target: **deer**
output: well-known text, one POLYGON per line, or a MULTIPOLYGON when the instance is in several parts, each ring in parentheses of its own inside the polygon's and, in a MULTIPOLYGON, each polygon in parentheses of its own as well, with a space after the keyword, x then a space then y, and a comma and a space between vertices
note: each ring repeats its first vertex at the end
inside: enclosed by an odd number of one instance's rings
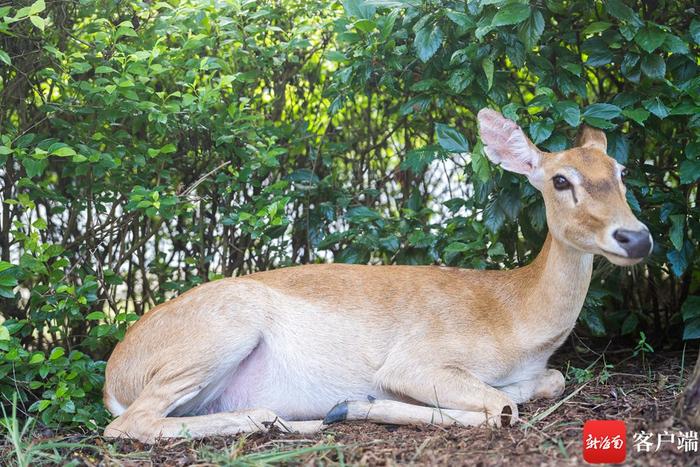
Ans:
POLYGON ((487 159, 508 171, 525 176, 544 198, 548 232, 540 252, 528 265, 510 270, 474 270, 441 266, 318 264, 287 267, 204 283, 152 309, 132 326, 107 361, 104 390, 104 404, 116 418, 104 430, 105 437, 131 437, 150 444, 160 438, 232 435, 276 428, 289 432, 314 433, 340 421, 364 421, 389 424, 420 424, 504 427, 518 422, 518 405, 532 399, 561 397, 565 389, 565 378, 559 370, 547 367, 549 358, 571 333, 583 305, 592 276, 594 255, 600 255, 619 267, 637 264, 652 252, 653 240, 648 228, 635 217, 626 200, 625 168, 606 153, 606 133, 582 124, 573 148, 557 152, 543 152, 527 138, 522 128, 496 111, 484 108, 476 116, 487 159))

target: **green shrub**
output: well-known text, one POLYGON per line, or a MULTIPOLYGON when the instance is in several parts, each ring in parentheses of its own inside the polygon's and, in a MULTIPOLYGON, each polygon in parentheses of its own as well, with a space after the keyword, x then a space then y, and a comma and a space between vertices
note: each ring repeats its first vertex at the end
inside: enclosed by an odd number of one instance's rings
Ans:
POLYGON ((105 358, 128 325, 153 305, 207 280, 294 264, 330 260, 359 263, 442 264, 481 268, 515 267, 529 262, 545 238, 546 228, 542 199, 524 180, 488 165, 477 137, 474 114, 482 107, 495 107, 523 126, 539 147, 554 151, 566 148, 582 122, 606 130, 610 154, 628 167, 629 202, 657 241, 652 259, 634 270, 610 268, 601 260, 584 309, 582 329, 596 336, 630 335, 632 344, 643 330, 656 348, 700 336, 697 263, 697 207, 700 166, 698 54, 700 27, 693 2, 549 1, 533 3, 502 1, 395 0, 324 2, 319 0, 131 2, 117 1, 42 2, 17 1, 0 9, 0 169, 3 209, 0 230, 0 301, 4 322, 0 329, 0 394, 9 401, 16 392, 28 412, 40 412, 43 422, 100 425, 108 419, 99 401, 105 358))

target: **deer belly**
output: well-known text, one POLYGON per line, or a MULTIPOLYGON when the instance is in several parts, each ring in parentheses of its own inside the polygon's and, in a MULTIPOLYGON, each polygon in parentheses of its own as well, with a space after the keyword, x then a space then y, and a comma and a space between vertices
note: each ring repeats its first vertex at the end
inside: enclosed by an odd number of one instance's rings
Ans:
POLYGON ((381 398, 386 396, 372 387, 371 379, 363 377, 365 372, 342 364, 343 359, 336 357, 334 362, 326 356, 316 356, 308 355, 308 350, 300 348, 275 348, 262 341, 222 383, 223 391, 219 397, 209 404, 205 411, 210 413, 259 408, 265 408, 271 410, 281 417, 288 420, 306 420, 323 418, 334 405, 345 400, 365 400, 369 396, 381 398))

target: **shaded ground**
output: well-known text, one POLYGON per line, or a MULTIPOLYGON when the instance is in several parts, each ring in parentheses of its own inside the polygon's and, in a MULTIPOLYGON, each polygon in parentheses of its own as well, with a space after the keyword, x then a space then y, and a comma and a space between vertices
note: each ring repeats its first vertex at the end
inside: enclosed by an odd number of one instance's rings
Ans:
MULTIPOLYGON (((383 426, 364 423, 340 424, 321 434, 305 437, 277 432, 238 437, 191 440, 162 441, 152 446, 129 440, 113 443, 100 438, 75 435, 60 437, 48 431, 35 433, 34 446, 53 441, 82 443, 89 446, 59 449, 63 461, 82 465, 245 465, 278 462, 300 463, 309 465, 335 463, 375 465, 414 464, 449 465, 576 465, 585 464, 582 458, 582 424, 588 419, 623 419, 627 424, 627 465, 700 465, 698 452, 682 452, 675 443, 664 443, 656 453, 657 433, 676 433, 690 430, 684 423, 673 418, 675 400, 692 369, 696 353, 656 353, 643 359, 629 350, 606 352, 604 357, 589 353, 581 358, 576 355, 559 355, 551 365, 568 373, 567 390, 563 398, 556 401, 539 401, 521 405, 521 417, 527 423, 498 430, 486 428, 444 428, 429 426, 383 426), (653 432, 651 452, 637 452, 632 434, 642 431, 653 432), (595 364, 586 370, 585 365, 595 360, 595 364)), ((14 454, 7 438, 1 447, 0 458, 10 462, 14 454)))

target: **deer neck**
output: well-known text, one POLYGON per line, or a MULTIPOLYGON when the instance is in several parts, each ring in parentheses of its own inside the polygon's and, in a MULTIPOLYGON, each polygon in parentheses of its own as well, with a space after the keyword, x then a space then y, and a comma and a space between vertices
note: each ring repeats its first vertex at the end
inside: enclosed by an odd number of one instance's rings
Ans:
POLYGON ((591 280, 593 260, 593 255, 570 247, 549 234, 541 251, 535 260, 522 270, 527 273, 523 279, 529 283, 525 290, 524 311, 528 316, 529 327, 541 331, 544 325, 549 332, 544 333, 555 337, 565 332, 564 338, 575 324, 584 302, 591 280))

